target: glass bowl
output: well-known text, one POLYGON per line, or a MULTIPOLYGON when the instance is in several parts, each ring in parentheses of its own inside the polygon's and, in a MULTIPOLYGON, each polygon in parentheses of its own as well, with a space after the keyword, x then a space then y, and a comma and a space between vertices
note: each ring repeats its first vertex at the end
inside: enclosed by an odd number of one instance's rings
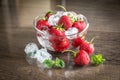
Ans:
POLYGON ((42 17, 38 16, 34 19, 33 25, 34 23, 34 27, 36 31, 36 34, 38 41, 42 47, 43 47, 51 51, 60 52, 65 51, 63 50, 74 49, 73 45, 72 47, 72 42, 75 38, 80 37, 87 34, 87 30, 89 26, 88 20, 87 19, 84 15, 80 14, 83 18, 83 20, 84 20, 86 25, 85 29, 80 32, 75 33, 70 35, 60 36, 54 36, 50 34, 49 34, 48 30, 42 30, 42 31, 37 28, 36 25, 37 21, 40 20, 40 19, 42 17), (63 47, 64 44, 66 44, 66 48, 65 46, 63 47), (51 39, 55 39, 53 40, 51 42, 51 39), (61 43, 56 43, 59 41, 61 43))

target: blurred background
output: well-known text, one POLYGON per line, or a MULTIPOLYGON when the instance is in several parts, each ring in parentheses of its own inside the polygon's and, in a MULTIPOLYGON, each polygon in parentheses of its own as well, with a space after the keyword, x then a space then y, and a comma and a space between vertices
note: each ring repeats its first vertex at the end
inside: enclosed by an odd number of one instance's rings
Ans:
MULTIPOLYGON (((89 67, 81 68, 79 72, 76 68, 75 71, 76 74, 73 74, 70 80, 80 80, 78 79, 85 80, 120 80, 120 49, 119 51, 120 43, 120 0, 0 0, 0 80, 49 80, 67 80, 69 79, 64 79, 63 75, 55 74, 55 79, 49 79, 51 78, 46 76, 47 73, 45 73, 45 76, 35 67, 30 66, 26 61, 24 49, 27 43, 34 42, 40 47, 36 37, 36 33, 33 27, 33 21, 36 16, 44 16, 47 11, 50 10, 57 11, 62 9, 56 7, 56 5, 62 5, 69 11, 74 11, 79 14, 80 13, 86 16, 90 24, 87 35, 88 37, 86 38, 90 38, 89 40, 94 36, 100 36, 94 41, 95 45, 95 52, 93 53, 102 53, 106 60, 105 65, 100 66, 96 66, 96 68, 89 67), (87 79, 82 79, 85 78, 87 79)), ((55 71, 59 73, 58 69, 55 71)), ((72 73, 74 73, 73 70, 72 73)))
POLYGON ((59 8, 57 8, 56 5, 61 5, 65 6, 68 11, 74 11, 78 13, 80 13, 86 16, 87 17, 90 24, 89 31, 93 31, 112 32, 119 32, 120 30, 120 0, 0 0, 0 39, 1 44, 0 45, 1 46, 0 51, 5 52, 10 52, 15 53, 13 52, 19 51, 18 53, 21 51, 23 51, 24 45, 28 42, 33 42, 31 41, 37 42, 35 34, 35 30, 33 28, 33 21, 35 17, 39 15, 42 16, 49 10, 51 10, 56 11, 61 9, 59 8))

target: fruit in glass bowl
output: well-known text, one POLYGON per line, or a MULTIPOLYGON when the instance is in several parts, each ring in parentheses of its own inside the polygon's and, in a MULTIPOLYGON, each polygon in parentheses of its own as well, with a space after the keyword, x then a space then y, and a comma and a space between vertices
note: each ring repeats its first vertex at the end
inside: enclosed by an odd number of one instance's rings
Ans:
POLYGON ((53 13, 50 11, 46 13, 43 19, 39 16, 36 17, 34 21, 34 27, 36 31, 37 37, 38 40, 41 46, 48 49, 49 50, 53 51, 60 52, 64 51, 68 49, 73 49, 75 48, 73 44, 75 39, 79 38, 77 37, 81 37, 85 35, 86 35, 88 27, 89 27, 89 24, 86 17, 84 15, 80 14, 76 14, 75 12, 71 11, 58 11, 53 13))

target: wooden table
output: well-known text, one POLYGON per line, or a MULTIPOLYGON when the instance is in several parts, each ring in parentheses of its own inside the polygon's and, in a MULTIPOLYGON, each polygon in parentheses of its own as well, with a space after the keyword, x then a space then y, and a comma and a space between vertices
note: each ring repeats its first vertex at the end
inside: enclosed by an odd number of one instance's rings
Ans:
POLYGON ((120 80, 120 47, 120 32, 110 32, 92 31, 88 31, 87 38, 89 40, 94 36, 98 36, 100 37, 96 39, 94 43, 95 43, 95 53, 101 53, 105 57, 106 61, 103 65, 95 66, 90 65, 83 67, 77 67, 61 69, 42 70, 35 66, 31 65, 28 64, 25 57, 24 48, 26 44, 30 42, 34 42, 39 45, 35 35, 35 31, 31 29, 13 29, 12 33, 11 34, 7 34, 1 33, 1 37, 0 41, 2 41, 2 43, 0 43, 1 50, 0 51, 0 80, 120 80), (3 36, 8 36, 7 38, 3 36))

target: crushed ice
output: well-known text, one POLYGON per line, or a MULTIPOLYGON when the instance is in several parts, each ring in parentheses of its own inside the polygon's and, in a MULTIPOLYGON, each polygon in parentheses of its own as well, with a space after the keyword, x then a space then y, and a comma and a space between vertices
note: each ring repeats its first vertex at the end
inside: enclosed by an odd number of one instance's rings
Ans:
POLYGON ((57 13, 49 17, 48 22, 50 25, 57 25, 58 22, 60 18, 63 14, 63 11, 58 11, 57 13))
POLYGON ((65 35, 66 35, 68 39, 72 39, 77 37, 78 29, 74 27, 70 28, 69 29, 65 31, 65 35))
POLYGON ((82 14, 78 14, 77 16, 78 20, 83 21, 84 20, 84 16, 82 14))

